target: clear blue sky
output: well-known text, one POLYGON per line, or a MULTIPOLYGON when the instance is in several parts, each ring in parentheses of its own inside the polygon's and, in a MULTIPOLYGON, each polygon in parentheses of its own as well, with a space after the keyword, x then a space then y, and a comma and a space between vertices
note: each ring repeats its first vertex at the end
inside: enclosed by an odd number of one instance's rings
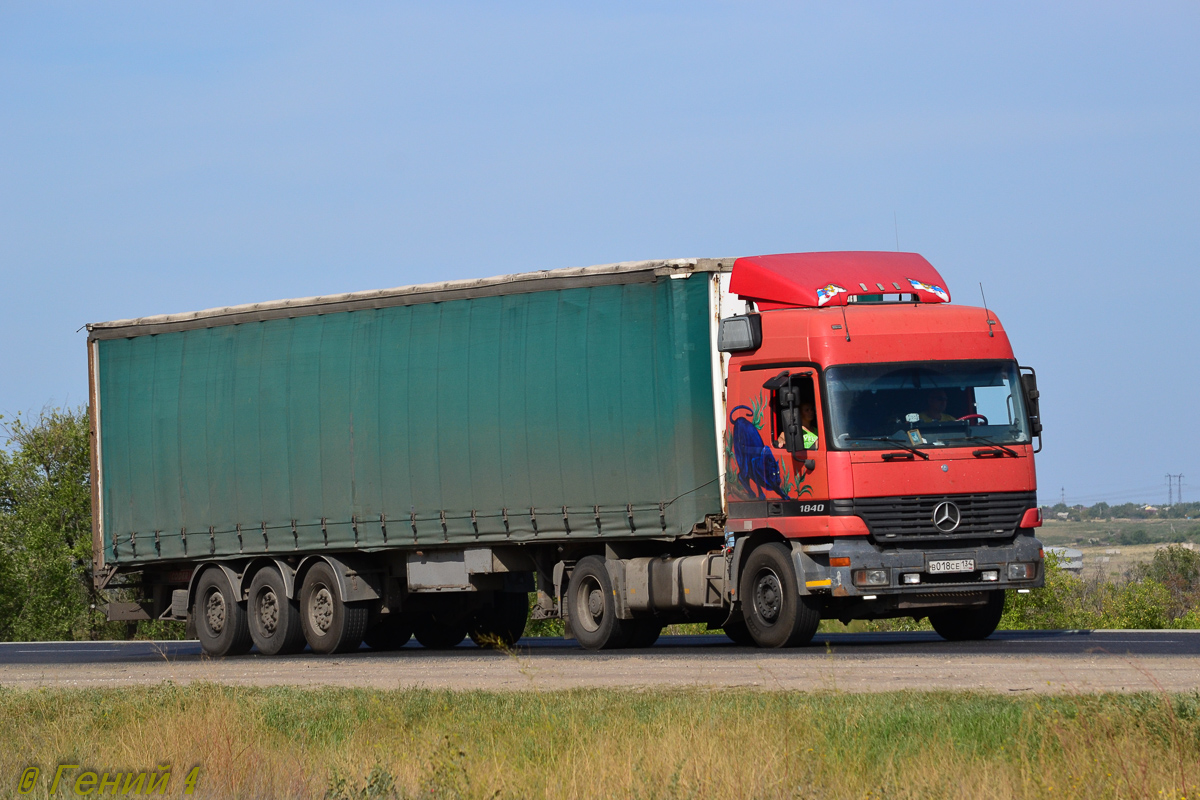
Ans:
POLYGON ((1197 316, 1200 240, 1200 5, 1189 3, 596 3, 316 4, 2 3, 0 17, 0 413, 86 402, 85 322, 254 301, 630 259, 897 247, 923 253, 945 276, 957 301, 977 304, 979 281, 1009 330, 1020 360, 1039 370, 1047 430, 1039 467, 1042 500, 1078 502, 1166 499, 1164 473, 1185 473, 1185 500, 1200 497, 1197 316))

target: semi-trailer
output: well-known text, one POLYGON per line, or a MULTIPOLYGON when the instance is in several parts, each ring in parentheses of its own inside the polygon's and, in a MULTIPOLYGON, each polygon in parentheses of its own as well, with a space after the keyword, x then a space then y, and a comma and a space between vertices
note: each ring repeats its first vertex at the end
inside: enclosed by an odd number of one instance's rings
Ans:
POLYGON ((88 325, 95 579, 98 589, 125 586, 136 600, 109 604, 109 618, 186 620, 208 654, 335 652, 399 648, 414 635, 424 647, 451 648, 469 636, 482 645, 510 645, 533 617, 565 619, 567 633, 588 649, 650 645, 667 623, 703 622, 742 643, 781 648, 810 642, 821 619, 926 618, 947 639, 984 638, 998 626, 1007 591, 1033 589, 1044 582, 1034 458, 1041 431, 1035 374, 1017 363, 1002 324, 988 309, 952 305, 944 280, 923 257, 911 253, 839 252, 631 262, 265 303, 88 325))

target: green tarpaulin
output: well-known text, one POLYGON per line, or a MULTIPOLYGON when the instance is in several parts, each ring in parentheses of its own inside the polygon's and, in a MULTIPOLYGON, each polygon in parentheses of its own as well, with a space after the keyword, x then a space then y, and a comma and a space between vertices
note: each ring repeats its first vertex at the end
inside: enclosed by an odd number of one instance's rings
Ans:
POLYGON ((120 563, 301 550, 594 537, 664 536, 685 533, 708 513, 720 513, 706 277, 558 290, 305 316, 97 341, 105 562, 120 563))

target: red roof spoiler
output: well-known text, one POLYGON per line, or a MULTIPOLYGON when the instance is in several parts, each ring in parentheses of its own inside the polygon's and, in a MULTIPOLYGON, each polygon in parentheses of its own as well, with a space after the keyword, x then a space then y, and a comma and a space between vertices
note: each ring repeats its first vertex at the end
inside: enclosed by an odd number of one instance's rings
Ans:
POLYGON ((838 252, 782 254, 738 258, 733 265, 730 290, 745 300, 753 300, 760 310, 794 307, 819 307, 847 304, 850 295, 915 294, 920 302, 931 303, 950 302, 950 297, 945 282, 933 266, 920 254, 892 252, 846 251, 838 252))

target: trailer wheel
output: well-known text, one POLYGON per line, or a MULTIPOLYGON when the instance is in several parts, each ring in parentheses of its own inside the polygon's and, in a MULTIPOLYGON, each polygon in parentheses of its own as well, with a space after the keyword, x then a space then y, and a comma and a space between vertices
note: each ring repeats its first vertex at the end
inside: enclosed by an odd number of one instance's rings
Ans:
POLYGON ((369 614, 367 605, 358 603, 347 603, 342 600, 334 571, 328 563, 322 561, 313 565, 306 574, 302 586, 300 608, 304 637, 315 652, 323 654, 342 653, 357 649, 361 643, 366 630, 369 614))
POLYGON ((572 631, 583 648, 593 650, 619 648, 625 644, 626 638, 625 622, 618 618, 612 584, 603 557, 589 556, 578 561, 570 577, 568 588, 568 614, 572 631))
POLYGON ((301 652, 306 643, 301 623, 299 607, 295 600, 287 597, 284 581, 278 569, 272 566, 262 568, 255 575, 249 588, 248 611, 250 635, 255 645, 264 655, 291 654, 301 652))
POLYGON ((394 612, 385 616, 383 620, 367 630, 363 642, 374 651, 393 651, 402 648, 412 637, 413 632, 411 624, 399 612, 394 612))
POLYGON ((235 597, 232 587, 223 571, 215 568, 204 571, 197 583, 193 611, 196 627, 197 636, 205 653, 211 656, 241 655, 249 651, 253 644, 248 626, 245 606, 235 597))
POLYGON ((529 611, 529 598, 526 592, 496 592, 493 596, 493 603, 483 608, 476 614, 469 632, 471 638, 479 647, 505 649, 513 647, 523 634, 527 623, 529 611))
POLYGON ((820 621, 820 610, 809 597, 800 595, 797 577, 788 548, 780 542, 762 544, 750 553, 742 573, 740 592, 743 614, 748 632, 758 646, 768 648, 792 647, 807 644, 815 633, 820 621))
POLYGON ((930 623, 936 632, 948 641, 982 640, 987 638, 996 630, 1004 610, 1006 594, 1003 590, 989 592, 988 603, 984 607, 942 611, 929 614, 930 623))

